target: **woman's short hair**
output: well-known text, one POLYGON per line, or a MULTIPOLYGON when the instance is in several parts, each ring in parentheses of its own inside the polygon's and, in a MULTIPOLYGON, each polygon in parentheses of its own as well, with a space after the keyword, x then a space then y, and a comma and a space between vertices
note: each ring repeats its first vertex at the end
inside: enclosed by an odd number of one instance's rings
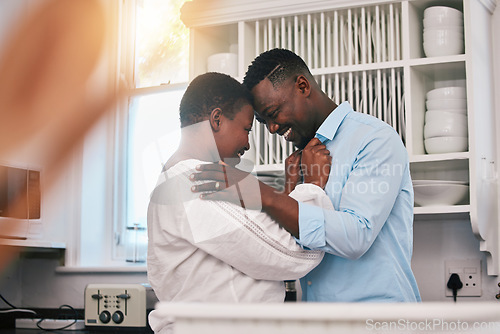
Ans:
POLYGON ((252 103, 252 97, 248 89, 235 79, 228 75, 215 72, 209 72, 198 76, 189 84, 180 102, 180 119, 181 127, 188 126, 208 119, 213 109, 218 108, 222 109, 222 114, 232 120, 243 104, 252 103))

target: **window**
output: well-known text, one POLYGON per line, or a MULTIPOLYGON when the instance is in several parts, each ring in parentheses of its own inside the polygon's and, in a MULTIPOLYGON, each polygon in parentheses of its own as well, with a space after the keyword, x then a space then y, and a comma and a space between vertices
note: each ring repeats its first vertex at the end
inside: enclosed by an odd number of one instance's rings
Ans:
POLYGON ((180 19, 180 9, 186 0, 141 0, 136 3, 135 30, 135 55, 134 80, 137 87, 149 87, 163 84, 184 82, 188 81, 189 47, 189 31, 180 19))
POLYGON ((135 92, 129 100, 122 141, 126 148, 122 153, 125 157, 123 160, 125 167, 120 169, 123 175, 120 179, 126 184, 124 196, 116 196, 119 200, 117 204, 118 212, 116 217, 124 217, 115 222, 115 241, 114 258, 130 261, 130 248, 138 247, 144 249, 148 239, 145 232, 137 239, 127 237, 133 227, 144 229, 147 224, 146 218, 149 196, 155 185, 163 164, 177 148, 180 138, 178 109, 181 98, 187 86, 189 57, 189 32, 180 19, 180 9, 186 0, 137 0, 133 7, 129 7, 128 20, 124 20, 122 24, 127 26, 128 31, 126 43, 128 47, 123 50, 122 63, 131 65, 123 71, 128 74, 128 79, 134 82, 135 92), (130 242, 137 240, 137 245, 131 245, 130 242))
POLYGON ((178 110, 179 103, 185 89, 185 85, 178 85, 159 93, 148 95, 140 95, 131 99, 128 122, 127 183, 127 227, 136 224, 140 226, 146 226, 146 215, 149 196, 155 185, 163 164, 177 148, 180 137, 178 110))

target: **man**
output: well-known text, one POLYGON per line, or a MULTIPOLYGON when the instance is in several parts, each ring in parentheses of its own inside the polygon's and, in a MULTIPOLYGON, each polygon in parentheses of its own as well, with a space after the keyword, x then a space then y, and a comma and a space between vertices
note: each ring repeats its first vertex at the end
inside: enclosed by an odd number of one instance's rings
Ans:
MULTIPOLYGON (((413 242, 413 191, 406 149, 394 129, 387 124, 373 117, 355 112, 347 101, 337 106, 320 88, 303 60, 292 52, 284 49, 273 49, 258 56, 249 67, 243 82, 253 94, 256 115, 260 122, 265 122, 269 131, 280 135, 302 150, 302 159, 312 151, 326 147, 332 157, 331 169, 325 190, 335 210, 327 210, 297 201, 283 194, 274 194, 261 184, 262 209, 293 234, 299 244, 309 249, 322 250, 326 252, 322 263, 301 280, 304 301, 371 302, 415 302, 421 300, 416 281, 411 269, 411 261, 413 242)), ((234 169, 222 170, 228 175, 220 176, 221 169, 215 166, 204 166, 198 178, 243 179, 234 169)), ((205 197, 209 199, 227 199, 235 195, 232 187, 205 197)), ((311 166, 306 163, 307 170, 301 170, 304 175, 309 175, 311 166)))

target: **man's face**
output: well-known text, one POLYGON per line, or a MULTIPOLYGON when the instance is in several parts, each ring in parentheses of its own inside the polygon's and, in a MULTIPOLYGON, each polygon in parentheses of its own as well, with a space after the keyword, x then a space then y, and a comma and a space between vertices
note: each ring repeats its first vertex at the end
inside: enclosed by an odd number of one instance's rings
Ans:
POLYGON ((254 108, 261 119, 265 121, 268 129, 271 133, 276 133, 284 137, 285 140, 290 141, 298 148, 303 149, 306 145, 314 136, 317 129, 314 126, 312 111, 308 109, 308 105, 306 97, 296 81, 292 79, 288 79, 282 84, 275 88, 270 81, 266 78, 254 87, 251 91, 254 97, 254 108))

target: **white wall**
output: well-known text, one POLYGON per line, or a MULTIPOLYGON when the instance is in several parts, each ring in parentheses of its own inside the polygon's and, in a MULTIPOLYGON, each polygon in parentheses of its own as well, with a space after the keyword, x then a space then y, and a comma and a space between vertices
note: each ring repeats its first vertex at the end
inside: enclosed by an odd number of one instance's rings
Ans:
POLYGON ((482 269, 482 288, 483 292, 481 297, 463 297, 458 299, 465 301, 487 301, 496 300, 495 296, 500 290, 497 285, 499 281, 498 277, 486 275, 486 261, 485 254, 479 251, 479 241, 474 237, 470 222, 465 218, 446 220, 445 216, 441 216, 431 220, 417 219, 414 223, 414 252, 412 260, 412 266, 424 301, 452 301, 452 297, 446 297, 445 260, 481 259, 482 269))
MULTIPOLYGON (((67 304, 75 308, 84 308, 84 292, 87 284, 118 283, 147 283, 146 273, 98 273, 94 272, 84 273, 56 273, 56 267, 60 265, 54 254, 42 253, 28 253, 30 254, 19 255, 12 265, 1 273, 0 280, 0 293, 11 303, 17 307, 28 308, 57 308, 63 304, 67 304)), ((154 298, 149 303, 148 307, 154 307, 154 298)), ((4 308, 3 302, 0 301, 0 308, 4 308)))

